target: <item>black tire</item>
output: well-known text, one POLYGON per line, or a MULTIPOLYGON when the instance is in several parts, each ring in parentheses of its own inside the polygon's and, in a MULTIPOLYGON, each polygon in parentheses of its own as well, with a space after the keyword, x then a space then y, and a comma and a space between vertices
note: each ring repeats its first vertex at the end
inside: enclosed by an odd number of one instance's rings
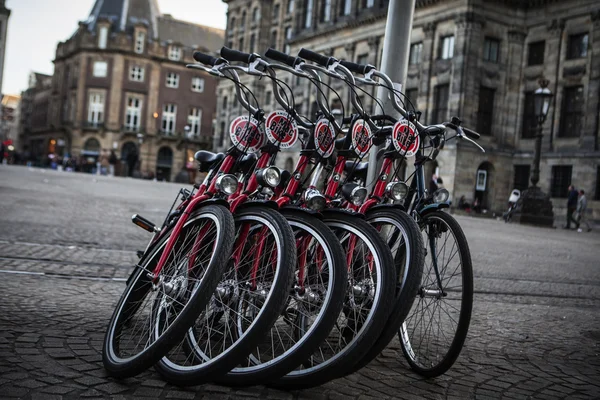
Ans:
POLYGON ((396 289, 394 303, 390 316, 381 335, 375 342, 371 348, 353 368, 350 372, 356 372, 378 356, 394 338, 405 318, 411 309, 421 282, 425 257, 423 239, 418 225, 415 220, 402 210, 389 208, 367 211, 366 220, 381 233, 384 226, 389 227, 384 239, 392 251, 394 258, 396 281, 396 289))
POLYGON ((298 261, 295 266, 294 287, 288 296, 286 308, 272 327, 264 335, 245 362, 217 380, 218 383, 236 386, 253 385, 266 382, 283 376, 303 362, 307 354, 311 354, 328 335, 333 327, 342 308, 347 280, 347 267, 343 249, 334 233, 318 218, 302 211, 283 209, 282 213, 290 224, 295 235, 295 242, 298 247, 298 261), (298 264, 303 259, 307 267, 300 272, 298 264), (301 252, 303 244, 308 242, 309 246, 301 252), (321 252, 322 262, 318 263, 321 252))
POLYGON ((169 351, 171 347, 183 338, 189 326, 201 312, 210 299, 210 295, 216 287, 232 248, 232 244, 228 239, 234 232, 234 223, 233 216, 224 206, 208 205, 194 212, 182 228, 171 253, 160 274, 161 282, 167 282, 154 288, 148 274, 160 259, 171 232, 163 236, 153 247, 137 268, 115 308, 106 333, 102 352, 104 367, 111 376, 125 378, 138 374, 154 364, 169 351), (182 266, 186 261, 182 255, 188 249, 195 250, 195 254, 199 254, 208 259, 204 269, 200 268, 202 257, 196 257, 194 268, 199 274, 192 278, 189 274, 189 269, 182 266), (195 239, 203 226, 212 220, 216 229, 207 232, 212 239, 208 244, 197 250, 195 239), (129 355, 124 354, 127 342, 120 343, 133 321, 135 324, 130 335, 140 334, 140 340, 129 355), (166 326, 162 312, 169 313, 167 309, 156 309, 157 305, 170 307, 179 311, 178 315, 166 326), (177 293, 172 297, 167 291, 168 284, 177 293), (147 333, 143 328, 141 333, 135 328, 139 326, 149 326, 147 333), (138 325, 136 318, 149 318, 144 322, 138 325), (149 312, 144 316, 144 305, 150 306, 149 312))
POLYGON ((470 252, 466 238, 460 226, 453 217, 443 211, 437 211, 424 215, 418 222, 422 230, 427 253, 422 283, 412 309, 399 331, 399 337, 402 350, 412 369, 419 374, 426 377, 436 377, 446 372, 454 363, 462 350, 469 328, 472 310, 473 296, 473 273, 470 252), (442 292, 438 290, 437 280, 432 255, 435 247, 436 260, 440 264, 437 269, 442 283, 442 292), (442 238, 442 247, 434 246, 438 238, 442 238), (423 327, 435 327, 425 329, 426 338, 418 336, 423 333, 423 327), (447 243, 451 238, 455 241, 451 246, 447 243), (447 305, 443 313, 438 310, 447 305), (456 267, 453 260, 458 262, 456 267))
POLYGON ((199 317, 188 325, 188 331, 183 340, 155 365, 156 370, 169 382, 181 386, 202 384, 218 378, 232 369, 249 354, 277 319, 283 310, 293 282, 296 257, 296 249, 292 229, 284 217, 275 210, 259 205, 238 210, 234 215, 236 226, 236 233, 230 237, 235 244, 232 254, 236 255, 236 249, 241 250, 241 260, 250 262, 236 265, 233 259, 226 263, 227 267, 218 284, 208 304, 199 317), (268 264, 258 272, 270 286, 252 287, 251 258, 252 249, 260 247, 260 243, 269 249, 277 247, 275 265, 268 264), (237 236, 247 226, 249 234, 245 243, 238 243, 237 236), (254 312, 250 320, 245 312, 254 312), (216 326, 222 330, 212 329, 216 326))
POLYGON ((392 303, 388 299, 393 298, 395 285, 394 278, 393 259, 390 249, 383 241, 376 230, 359 216, 337 211, 324 211, 324 222, 336 233, 346 252, 353 236, 357 239, 353 261, 349 268, 348 280, 343 311, 337 317, 337 322, 327 339, 313 352, 306 354, 304 364, 269 385, 285 389, 303 389, 320 385, 339 376, 339 370, 353 364, 367 353, 374 341, 379 337, 388 318, 392 303), (365 312, 361 309, 363 305, 369 309, 365 312), (365 279, 363 274, 368 274, 369 278, 365 279), (375 282, 371 280, 375 276, 375 282))

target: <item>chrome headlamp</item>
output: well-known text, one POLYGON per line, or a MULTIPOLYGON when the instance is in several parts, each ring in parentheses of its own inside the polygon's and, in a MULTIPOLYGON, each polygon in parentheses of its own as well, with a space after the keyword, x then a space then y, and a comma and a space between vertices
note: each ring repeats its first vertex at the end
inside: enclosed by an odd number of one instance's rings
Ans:
POLYGON ((389 197, 396 201, 403 200, 407 196, 409 189, 405 182, 395 181, 393 182, 389 182, 386 187, 386 192, 389 197))
POLYGON ((276 167, 273 166, 261 169, 256 172, 256 176, 259 184, 262 186, 268 186, 274 188, 278 186, 281 180, 281 170, 276 167))
POLYGON ((324 209, 326 205, 326 200, 324 196, 316 189, 306 189, 304 196, 304 200, 307 207, 314 210, 318 211, 324 209))
POLYGON ((443 188, 440 188, 434 192, 432 198, 434 203, 443 203, 447 201, 449 197, 449 193, 447 189, 443 188))
POLYGON ((222 193, 229 196, 233 194, 237 191, 238 183, 238 179, 233 175, 229 174, 225 174, 218 177, 215 184, 216 188, 222 193))
POLYGON ((367 197, 368 193, 366 188, 359 185, 355 183, 347 183, 342 186, 342 194, 346 200, 354 205, 358 206, 362 205, 367 197))

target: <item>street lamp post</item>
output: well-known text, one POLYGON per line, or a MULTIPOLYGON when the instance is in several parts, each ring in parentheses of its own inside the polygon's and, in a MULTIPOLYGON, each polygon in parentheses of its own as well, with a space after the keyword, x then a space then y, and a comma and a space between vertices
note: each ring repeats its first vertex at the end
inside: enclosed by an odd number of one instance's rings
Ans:
POLYGON ((543 133, 543 125, 547 117, 551 100, 553 96, 552 92, 548 88, 549 80, 542 78, 538 82, 540 86, 534 93, 534 110, 537 124, 533 166, 531 177, 531 186, 523 192, 518 203, 518 210, 514 219, 522 223, 551 227, 554 221, 554 217, 551 200, 537 185, 539 181, 541 152, 541 148, 543 133))

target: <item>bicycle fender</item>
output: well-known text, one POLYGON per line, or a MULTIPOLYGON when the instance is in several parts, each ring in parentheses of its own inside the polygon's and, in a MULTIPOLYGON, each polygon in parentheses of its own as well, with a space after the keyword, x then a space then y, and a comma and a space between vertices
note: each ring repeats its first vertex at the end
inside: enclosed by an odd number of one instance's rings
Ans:
POLYGON ((388 208, 398 209, 402 211, 406 211, 405 207, 401 204, 396 204, 390 203, 392 204, 378 204, 374 206, 371 207, 367 212, 380 210, 383 209, 390 209, 388 208))
POLYGON ((346 215, 357 216, 363 219, 365 218, 364 214, 359 213, 352 210, 347 209, 331 208, 329 209, 325 209, 321 211, 321 215, 322 214, 324 219, 327 219, 328 216, 340 215, 341 214, 346 215))
POLYGON ((238 210, 245 209, 247 208, 260 206, 261 207, 267 207, 272 209, 277 210, 279 209, 278 205, 275 201, 271 200, 251 200, 253 201, 248 201, 244 202, 237 207, 238 210))
POLYGON ((444 203, 436 203, 430 204, 424 207, 417 211, 417 213, 421 216, 423 216, 441 209, 449 208, 451 203, 447 202, 442 202, 444 203))
POLYGON ((308 214, 317 217, 320 219, 322 218, 321 212, 307 208, 291 205, 286 205, 279 210, 282 212, 295 212, 308 214))

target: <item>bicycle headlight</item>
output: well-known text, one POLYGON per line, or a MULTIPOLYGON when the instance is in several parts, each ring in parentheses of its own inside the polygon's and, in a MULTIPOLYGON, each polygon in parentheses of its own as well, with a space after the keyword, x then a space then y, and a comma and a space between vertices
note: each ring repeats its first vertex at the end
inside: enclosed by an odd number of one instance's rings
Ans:
POLYGON ((398 181, 394 182, 389 182, 386 187, 386 192, 393 200, 398 201, 403 199, 407 196, 408 192, 408 186, 403 182, 398 181))
POLYGON ((238 179, 233 175, 229 174, 225 174, 218 177, 215 184, 217 189, 221 192, 226 195, 230 195, 234 194, 237 190, 238 184, 238 179))
POLYGON ((269 186, 273 188, 277 187, 281 180, 281 172, 279 168, 272 166, 270 167, 264 168, 257 171, 257 180, 261 186, 269 186))
POLYGON ((326 200, 324 196, 316 189, 307 189, 304 196, 305 198, 305 203, 308 208, 318 211, 324 209, 326 204, 326 200))
POLYGON ((444 188, 440 188, 434 192, 432 198, 435 203, 443 203, 447 201, 449 197, 449 191, 444 188))
POLYGON ((354 205, 359 206, 363 204, 368 194, 367 189, 355 183, 347 183, 342 186, 342 193, 345 199, 354 205))

